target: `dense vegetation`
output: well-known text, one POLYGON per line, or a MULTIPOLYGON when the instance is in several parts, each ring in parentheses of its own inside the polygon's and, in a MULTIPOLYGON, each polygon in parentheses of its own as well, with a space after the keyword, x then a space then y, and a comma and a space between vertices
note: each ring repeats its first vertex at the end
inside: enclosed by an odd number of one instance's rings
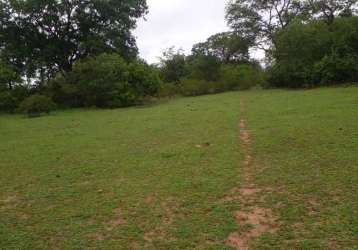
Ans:
POLYGON ((151 97, 165 97, 179 95, 190 96, 261 87, 301 88, 358 81, 358 33, 357 0, 338 1, 306 0, 302 1, 280 0, 261 1, 233 0, 228 2, 226 17, 231 30, 213 35, 205 41, 194 45, 190 54, 186 56, 182 51, 171 48, 165 51, 158 65, 149 65, 138 57, 136 43, 131 31, 136 25, 136 19, 146 14, 148 9, 145 0, 108 1, 86 0, 78 0, 14 1, 0 0, 0 111, 16 112, 22 110, 20 104, 33 95, 45 95, 60 108, 85 107, 115 108, 139 104, 151 97), (250 56, 250 51, 262 49, 266 52, 265 67, 250 56))
POLYGON ((296 87, 313 86, 358 81, 358 17, 343 17, 335 19, 331 25, 327 25, 324 21, 315 21, 305 24, 299 22, 295 22, 291 24, 277 35, 276 46, 273 52, 275 63, 268 69, 269 81, 273 86, 280 87, 296 87))

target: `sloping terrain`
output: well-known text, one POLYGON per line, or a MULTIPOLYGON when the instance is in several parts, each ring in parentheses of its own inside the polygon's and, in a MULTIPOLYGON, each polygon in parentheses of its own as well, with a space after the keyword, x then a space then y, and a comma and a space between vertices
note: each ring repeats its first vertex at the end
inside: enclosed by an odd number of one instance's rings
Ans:
POLYGON ((184 98, 147 107, 112 110, 82 110, 60 111, 50 116, 32 119, 14 115, 0 115, 0 249, 211 249, 252 248, 340 249, 357 247, 358 221, 358 194, 358 87, 300 91, 263 91, 237 92, 192 98, 184 98), (245 245, 233 241, 245 238, 245 245))

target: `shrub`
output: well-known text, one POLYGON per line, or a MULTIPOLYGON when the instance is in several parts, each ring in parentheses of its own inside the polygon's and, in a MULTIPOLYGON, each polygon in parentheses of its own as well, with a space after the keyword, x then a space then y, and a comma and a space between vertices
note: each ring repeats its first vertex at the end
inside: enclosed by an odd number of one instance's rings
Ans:
POLYGON ((213 56, 198 55, 196 56, 192 56, 189 60, 187 66, 186 66, 188 74, 188 78, 199 79, 205 80, 209 82, 217 81, 219 79, 220 75, 220 71, 221 63, 219 59, 217 57, 213 56))
POLYGON ((182 51, 180 50, 176 51, 175 52, 174 47, 172 47, 163 52, 162 58, 160 59, 161 69, 161 75, 162 79, 166 82, 172 82, 179 83, 181 78, 185 76, 186 74, 186 68, 185 70, 186 62, 186 58, 182 51))
POLYGON ((3 89, 11 89, 13 84, 11 83, 15 82, 19 82, 20 80, 20 76, 16 68, 13 66, 5 62, 0 59, 0 91, 3 89))
POLYGON ((82 99, 80 95, 79 89, 77 84, 73 84, 68 81, 62 74, 57 74, 49 83, 49 94, 54 102, 60 106, 65 108, 74 107, 78 107, 83 106, 82 103, 82 99))
POLYGON ((273 54, 275 61, 273 65, 268 71, 268 80, 271 85, 277 87, 289 87, 293 88, 311 86, 315 86, 330 83, 341 83, 354 81, 358 81, 358 17, 344 17, 336 18, 334 22, 330 25, 321 20, 304 23, 296 21, 278 33, 275 40, 276 44, 273 54))
POLYGON ((239 65, 226 65, 222 66, 221 73, 221 82, 223 82, 222 91, 233 90, 242 90, 249 89, 258 85, 262 85, 263 81, 262 70, 255 66, 247 64, 243 64, 239 65))
POLYGON ((59 74, 50 84, 51 94, 54 100, 63 106, 78 107, 82 106, 87 107, 94 106, 102 108, 110 108, 130 106, 136 104, 143 98, 150 95, 155 95, 158 91, 160 84, 159 73, 143 62, 139 61, 128 63, 117 54, 103 54, 96 57, 89 57, 78 62, 74 66, 73 71, 63 76, 59 74))
POLYGON ((48 114, 53 110, 55 109, 55 105, 52 100, 48 97, 43 95, 37 94, 36 94, 27 98, 20 104, 19 109, 22 112, 26 114, 31 117, 35 117, 45 113, 48 114))
POLYGON ((347 55, 345 56, 339 56, 334 53, 324 57, 321 61, 317 62, 314 66, 313 78, 315 82, 325 84, 347 82, 354 81, 358 80, 358 55, 354 56, 347 55))
POLYGON ((190 79, 183 79, 181 82, 181 93, 185 96, 196 96, 208 94, 216 92, 215 91, 215 83, 213 82, 209 82, 204 80, 190 79))
POLYGON ((16 98, 13 96, 12 95, 10 91, 3 91, 5 92, 0 92, 0 111, 11 112, 12 112, 16 109, 18 104, 16 98))
POLYGON ((142 97, 152 96, 157 94, 159 90, 161 83, 160 75, 158 70, 148 65, 144 62, 140 61, 135 61, 128 64, 128 81, 130 85, 135 91, 139 99, 142 97))
POLYGON ((103 54, 96 57, 90 57, 80 61, 76 64, 70 75, 70 81, 77 87, 80 100, 83 106, 111 107, 122 106, 127 106, 131 104, 135 101, 135 97, 130 88, 128 81, 128 65, 119 55, 111 54, 103 54))
POLYGON ((158 96, 161 97, 173 97, 181 94, 181 85, 174 83, 162 83, 160 87, 159 86, 158 96))

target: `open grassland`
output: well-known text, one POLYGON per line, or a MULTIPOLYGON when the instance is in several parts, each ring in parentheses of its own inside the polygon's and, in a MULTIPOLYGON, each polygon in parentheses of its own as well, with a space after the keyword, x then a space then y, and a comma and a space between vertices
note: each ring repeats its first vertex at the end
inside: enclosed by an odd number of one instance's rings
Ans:
POLYGON ((251 228, 245 221, 235 220, 235 211, 245 210, 246 203, 231 194, 244 182, 244 176, 249 175, 252 183, 260 192, 257 206, 270 209, 275 216, 275 230, 249 242, 252 249, 358 249, 358 87, 320 89, 305 91, 285 91, 281 90, 236 92, 202 97, 177 99, 169 102, 147 107, 112 110, 83 110, 61 111, 47 117, 29 119, 15 115, 0 115, 0 249, 231 249, 228 236, 234 232, 243 234, 251 228), (245 148, 239 138, 240 122, 244 115, 251 140, 250 149, 245 148), (244 166, 248 151, 252 160, 249 166, 244 166))

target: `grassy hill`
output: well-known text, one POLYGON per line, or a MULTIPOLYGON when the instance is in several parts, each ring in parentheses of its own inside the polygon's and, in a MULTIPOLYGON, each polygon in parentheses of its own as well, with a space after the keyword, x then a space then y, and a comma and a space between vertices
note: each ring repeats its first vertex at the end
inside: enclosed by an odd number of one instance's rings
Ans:
POLYGON ((328 249, 355 249, 358 243, 358 87, 294 91, 275 90, 238 92, 192 98, 183 98, 152 106, 112 110, 80 110, 60 111, 50 116, 31 119, 16 115, 0 115, 0 249, 229 249, 239 246, 234 242, 235 235, 249 237, 248 245, 254 249, 328 249), (255 238, 255 223, 238 218, 239 211, 256 210, 265 211, 271 223, 265 223, 266 229, 255 238), (242 186, 251 187, 246 197, 243 193, 242 186), (245 142, 243 130, 251 140, 245 142))

